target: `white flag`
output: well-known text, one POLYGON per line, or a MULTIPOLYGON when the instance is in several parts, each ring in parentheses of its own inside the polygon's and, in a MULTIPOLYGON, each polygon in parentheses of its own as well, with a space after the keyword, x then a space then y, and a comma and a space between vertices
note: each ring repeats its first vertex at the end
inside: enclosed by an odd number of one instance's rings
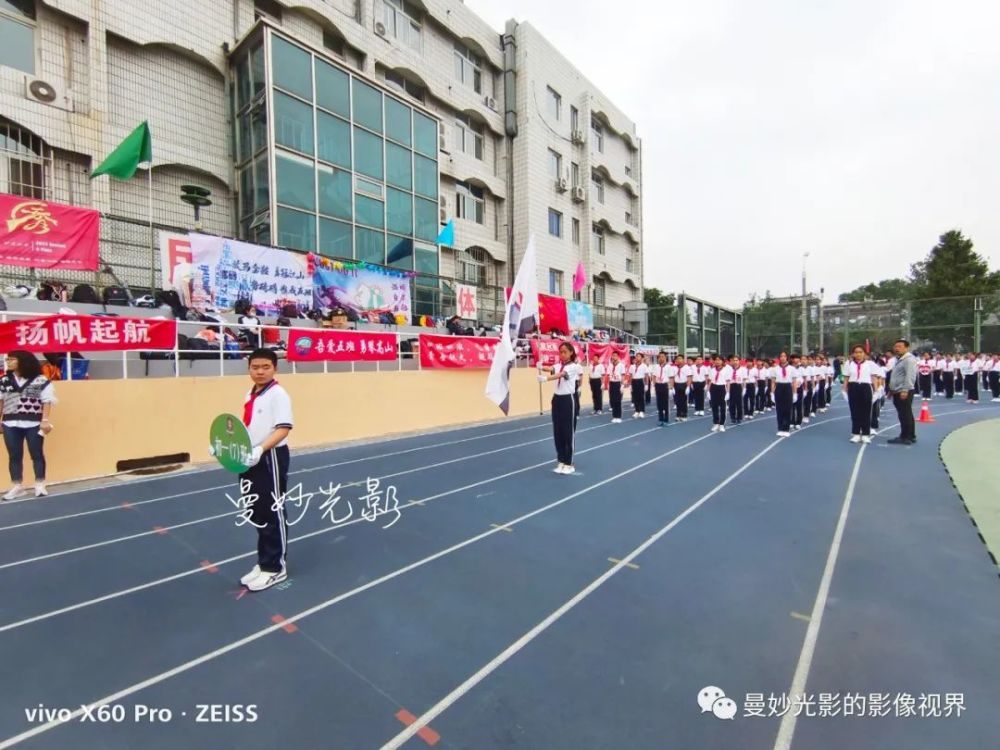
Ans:
POLYGON ((538 318, 537 277, 535 251, 533 236, 531 236, 516 275, 510 296, 507 301, 501 333, 501 340, 496 348, 486 386, 485 395, 502 409, 504 414, 508 414, 510 393, 509 380, 509 372, 515 361, 514 341, 528 334, 537 326, 538 318))

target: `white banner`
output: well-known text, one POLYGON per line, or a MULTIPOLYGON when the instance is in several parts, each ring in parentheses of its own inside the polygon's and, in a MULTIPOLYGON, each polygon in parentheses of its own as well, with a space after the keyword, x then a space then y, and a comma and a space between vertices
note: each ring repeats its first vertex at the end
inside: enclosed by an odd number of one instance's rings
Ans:
POLYGON ((477 287, 455 284, 456 298, 456 313, 461 318, 475 320, 479 319, 478 318, 477 287))
POLYGON ((177 291, 183 306, 190 306, 191 294, 191 283, 193 271, 191 245, 188 235, 184 234, 158 230, 161 262, 161 289, 177 291))
POLYGON ((284 305, 295 304, 300 310, 312 307, 312 278, 308 271, 308 261, 306 255, 225 238, 191 233, 189 236, 193 261, 192 306, 201 309, 212 307, 218 311, 231 310, 238 300, 250 300, 261 316, 277 316, 284 305))

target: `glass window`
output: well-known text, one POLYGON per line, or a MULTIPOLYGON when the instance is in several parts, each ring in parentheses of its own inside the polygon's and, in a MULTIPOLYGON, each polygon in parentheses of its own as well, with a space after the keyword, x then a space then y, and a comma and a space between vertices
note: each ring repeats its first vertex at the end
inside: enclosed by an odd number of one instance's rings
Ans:
POLYGON ((385 236, 383 232, 359 227, 355 227, 355 237, 356 259, 365 262, 379 264, 385 264, 385 236))
POLYGON ((456 79, 463 84, 471 88, 478 94, 482 93, 482 65, 479 58, 463 45, 455 42, 455 67, 456 79))
POLYGON ((255 211, 261 211, 269 208, 269 166, 266 152, 257 158, 254 163, 255 181, 254 197, 255 207, 255 211))
POLYGON ((570 117, 571 131, 575 132, 579 130, 579 110, 574 106, 570 106, 570 117))
POLYGON ((552 149, 548 149, 548 160, 550 176, 557 180, 561 179, 561 155, 552 149))
POLYGON ((242 110, 245 105, 250 101, 251 95, 251 83, 248 57, 244 56, 236 62, 235 69, 235 85, 237 93, 237 109, 242 110))
POLYGON ((596 224, 592 226, 592 249, 601 255, 605 255, 605 241, 603 229, 596 224))
POLYGON ((597 306, 604 306, 606 299, 606 283, 602 280, 598 280, 594 282, 593 289, 593 294, 594 304, 597 306))
POLYGON ((603 128, 599 121, 595 118, 592 118, 591 125, 594 142, 597 151, 603 153, 604 149, 604 141, 603 128))
POLYGON ((350 125, 345 121, 321 111, 317 111, 317 155, 320 159, 349 169, 351 165, 351 152, 350 125))
POLYGON ((480 160, 484 159, 484 129, 482 125, 474 122, 467 116, 459 116, 456 120, 455 131, 456 146, 459 150, 480 160))
POLYGON ((558 296, 562 296, 562 278, 563 276, 562 271, 549 268, 549 294, 558 296))
POLYGON ((546 97, 547 111, 550 116, 557 121, 561 119, 561 95, 551 87, 547 86, 546 89, 546 97))
POLYGON ((384 202, 359 194, 355 194, 355 223, 362 224, 373 227, 384 228, 384 202))
POLYGON ((320 217, 319 223, 320 238, 319 247, 319 252, 324 255, 343 258, 353 258, 352 226, 349 224, 320 217))
POLYGON ((277 212, 278 220, 277 242, 279 246, 309 251, 316 250, 316 216, 287 208, 279 207, 277 212))
POLYGON ((387 260, 390 266, 401 269, 412 270, 414 261, 413 252, 413 240, 408 237, 403 237, 392 235, 388 235, 388 247, 387 260))
POLYGON ((350 173, 321 165, 318 168, 319 204, 320 213, 348 220, 352 220, 352 202, 351 179, 350 173))
POLYGON ((438 151, 438 124, 432 119, 418 112, 414 112, 414 142, 416 151, 432 158, 435 159, 438 151))
POLYGON ((275 135, 277 143, 303 153, 313 155, 313 110, 311 106, 279 92, 275 92, 274 97, 275 125, 275 135))
POLYGON ((456 215, 460 218, 484 224, 484 207, 485 203, 483 189, 464 183, 456 183, 456 215))
POLYGON ((284 204, 314 211, 315 207, 315 190, 314 186, 315 170, 313 162, 278 152, 276 158, 277 202, 284 204))
POLYGON ((366 179, 360 176, 355 176, 355 191, 380 199, 384 198, 384 186, 380 183, 366 179))
POLYGON ((252 145, 252 152, 255 153, 259 152, 266 148, 269 136, 267 125, 267 109, 262 99, 261 101, 249 110, 252 145))
POLYGON ((245 217, 254 214, 253 171, 252 164, 240 170, 240 217, 245 217))
POLYGON ((388 187, 387 194, 387 218, 389 231, 407 235, 413 235, 413 199, 410 194, 388 187))
POLYGON ((251 117, 249 113, 244 113, 238 117, 238 129, 237 140, 238 138, 237 160, 240 164, 252 156, 253 152, 251 134, 251 117))
POLYGON ((383 180, 383 139, 355 126, 354 131, 354 144, 355 166, 356 171, 379 180, 383 180))
MULTIPOLYGON (((437 248, 418 246, 415 247, 415 261, 414 270, 423 274, 437 275, 439 271, 438 261, 439 261, 437 248)), ((436 286, 438 281, 424 279, 423 283, 431 283, 436 286)), ((417 283, 422 283, 419 279, 417 283)))
POLYGON ((718 329, 718 312, 716 307, 706 305, 704 308, 704 324, 705 328, 718 329))
POLYGON ((349 77, 347 73, 316 58, 316 102, 319 106, 346 117, 350 117, 349 77))
POLYGON ((421 27, 419 22, 420 12, 413 4, 402 0, 383 0, 383 22, 388 36, 395 39, 414 50, 419 52, 421 48, 421 27))
POLYGON ((548 226, 549 234, 556 237, 562 237, 562 213, 550 208, 548 212, 548 226))
POLYGON ((29 0, 0 0, 0 38, 3 42, 0 46, 0 66, 7 66, 31 74, 35 73, 34 28, 34 3, 29 0))
POLYGON ((313 97, 312 80, 312 57, 308 52, 275 35, 272 35, 272 73, 274 84, 311 102, 313 97))
POLYGON ((413 190, 413 181, 412 154, 410 150, 387 141, 386 146, 386 180, 389 184, 409 190, 413 190))
POLYGON ((263 93, 266 85, 263 42, 261 42, 250 50, 250 65, 252 85, 252 97, 254 98, 263 93))
POLYGON ((574 188, 580 185, 580 169, 579 164, 574 162, 575 163, 571 163, 571 183, 574 188))
POLYGON ((592 176, 592 193, 598 202, 602 204, 604 203, 605 195, 603 178, 597 173, 593 171, 592 176))
POLYGON ((415 230, 414 234, 419 239, 425 240, 429 242, 434 242, 437 238, 439 232, 438 209, 437 203, 419 198, 415 198, 414 205, 415 230))
POLYGON ((438 183, 437 166, 435 162, 415 154, 414 159, 414 174, 415 192, 424 196, 436 199, 438 195, 438 183))
POLYGON ((354 122, 376 132, 382 133, 382 94, 376 89, 354 78, 352 82, 354 122))
POLYGON ((573 244, 578 246, 580 243, 580 221, 575 218, 572 221, 572 240, 573 244))
POLYGON ((411 144, 411 108, 390 97, 385 97, 385 113, 386 137, 408 146, 411 144))
POLYGON ((411 79, 394 70, 386 70, 384 75, 386 83, 394 87, 421 102, 425 101, 426 92, 423 86, 411 79))
POLYGON ((689 300, 685 304, 685 312, 689 325, 701 327, 701 303, 693 302, 689 300))

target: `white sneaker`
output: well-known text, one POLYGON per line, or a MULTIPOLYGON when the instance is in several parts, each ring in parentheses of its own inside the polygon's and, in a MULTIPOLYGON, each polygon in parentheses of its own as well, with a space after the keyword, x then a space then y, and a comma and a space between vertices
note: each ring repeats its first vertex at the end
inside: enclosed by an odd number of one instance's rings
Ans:
POLYGON ((284 569, 276 573, 262 571, 254 578, 245 584, 250 591, 259 592, 284 581, 287 579, 287 571, 284 569))
POLYGON ((727 430, 726 429, 724 425, 719 425, 719 432, 723 433, 727 430))
POLYGON ((566 465, 563 469, 561 473, 565 475, 570 475, 575 473, 575 467, 571 465, 566 465))
POLYGON ((239 580, 242 585, 247 585, 261 574, 261 570, 259 565, 255 564, 251 571, 245 575, 239 580))
POLYGON ((850 442, 856 444, 861 442, 861 436, 859 435, 852 435, 851 439, 850 437, 850 442))
POLYGON ((21 497, 25 495, 26 493, 22 485, 20 484, 14 484, 12 487, 3 497, 4 500, 13 500, 21 497))
POLYGON ((621 418, 614 418, 610 421, 614 424, 620 423, 622 422, 621 418))
POLYGON ((48 496, 47 488, 44 482, 40 482, 35 484, 34 492, 36 498, 48 496))
POLYGON ((637 419, 641 417, 640 416, 639 412, 634 412, 633 415, 633 419, 637 419))
POLYGON ((864 444, 871 444, 873 439, 869 436, 862 436, 861 441, 864 444))
POLYGON ((713 424, 711 428, 710 432, 714 433, 717 432, 718 428, 718 426, 717 424, 713 424))
POLYGON ((560 462, 561 463, 557 463, 556 467, 552 470, 553 472, 558 474, 563 473, 563 469, 565 468, 565 465, 560 462))
POLYGON ((810 423, 810 418, 806 417, 803 418, 803 423, 806 424, 810 423))
POLYGON ((790 432, 786 431, 779 431, 777 434, 778 437, 786 438, 790 436, 790 432))

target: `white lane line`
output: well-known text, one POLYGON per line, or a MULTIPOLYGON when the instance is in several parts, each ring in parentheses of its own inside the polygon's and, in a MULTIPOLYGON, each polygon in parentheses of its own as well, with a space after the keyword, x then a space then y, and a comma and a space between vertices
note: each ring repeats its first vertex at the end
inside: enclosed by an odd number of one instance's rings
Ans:
MULTIPOLYGON (((205 572, 204 567, 199 567, 134 586, 0 626, 0 633, 6 632, 38 622, 164 584, 192 575, 205 572)), ((399 506, 401 511, 414 506, 423 506, 428 502, 498 481, 544 466, 552 465, 552 460, 546 460, 499 475, 407 503, 399 506)), ((342 524, 321 529, 291 538, 289 544, 298 542, 366 521, 362 516, 342 524)), ((657 431, 661 428, 653 428, 631 434, 576 453, 583 454, 638 437, 645 434, 657 431)), ((217 567, 256 555, 256 550, 212 562, 211 566, 217 567)))
MULTIPOLYGON (((636 558, 733 481, 784 440, 778 438, 732 473, 719 484, 688 507, 618 562, 524 634, 420 716, 406 728, 382 746, 382 750, 396 750, 503 664, 514 656, 538 636, 619 572, 633 563, 636 558)), ((648 465, 658 459, 654 459, 635 468, 648 465)))
MULTIPOLYGON (((810 618, 804 641, 788 696, 797 696, 804 692, 814 654, 836 564, 861 465, 867 445, 862 444, 853 467, 842 507, 810 618)), ((797 719, 796 712, 788 711, 782 718, 775 741, 774 750, 789 750, 793 737, 797 719)))
MULTIPOLYGON (((410 572, 500 532, 499 527, 474 536, 300 612, 275 624, 218 648, 161 673, 136 683, 84 706, 63 717, 34 727, 0 742, 0 750, 11 747, 25 740, 50 730, 64 723, 70 722, 99 706, 116 702, 258 640, 276 631, 326 609, 338 603, 410 572)), ((634 472, 709 438, 713 437, 716 433, 707 433, 695 439, 535 510, 500 525, 511 527, 570 501, 595 489, 616 481, 634 472)), ((631 439, 646 432, 652 432, 661 428, 652 428, 621 439, 631 439)), ((630 557, 623 562, 631 562, 630 557)))

